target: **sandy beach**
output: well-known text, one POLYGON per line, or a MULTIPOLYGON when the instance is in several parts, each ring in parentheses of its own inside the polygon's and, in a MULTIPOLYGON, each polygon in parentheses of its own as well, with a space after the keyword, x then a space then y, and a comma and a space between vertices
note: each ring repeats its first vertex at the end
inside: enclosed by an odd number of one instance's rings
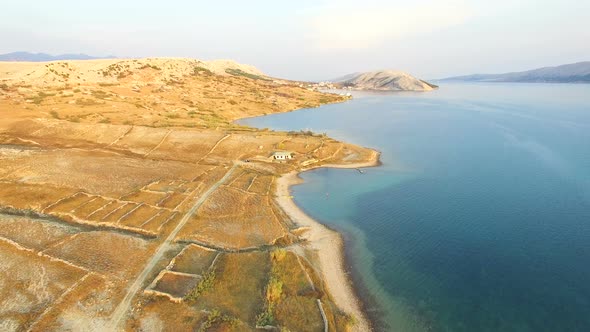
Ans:
POLYGON ((321 272, 332 297, 341 310, 354 317, 357 321, 352 331, 371 331, 371 325, 362 309, 361 303, 355 292, 352 280, 348 277, 344 265, 344 244, 341 234, 328 228, 310 217, 297 206, 291 198, 289 186, 303 182, 298 173, 321 167, 344 168, 353 168, 370 167, 379 165, 379 153, 375 150, 369 161, 361 163, 349 164, 332 164, 319 166, 291 172, 282 176, 277 182, 277 202, 296 224, 309 229, 301 236, 308 241, 309 245, 318 255, 321 272))

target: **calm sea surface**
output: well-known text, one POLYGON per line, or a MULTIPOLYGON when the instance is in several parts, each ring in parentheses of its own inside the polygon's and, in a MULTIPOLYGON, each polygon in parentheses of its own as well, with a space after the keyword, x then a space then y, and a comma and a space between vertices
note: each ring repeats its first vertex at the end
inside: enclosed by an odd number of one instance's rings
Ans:
POLYGON ((243 120, 241 124, 283 130, 308 129, 382 151, 383 166, 369 169, 363 175, 354 170, 319 169, 302 174, 306 182, 293 188, 295 200, 310 216, 345 233, 352 268, 372 314, 381 317, 381 330, 392 331, 590 331, 590 85, 520 84, 443 84, 437 92, 425 93, 359 94, 350 102, 283 114, 243 120))

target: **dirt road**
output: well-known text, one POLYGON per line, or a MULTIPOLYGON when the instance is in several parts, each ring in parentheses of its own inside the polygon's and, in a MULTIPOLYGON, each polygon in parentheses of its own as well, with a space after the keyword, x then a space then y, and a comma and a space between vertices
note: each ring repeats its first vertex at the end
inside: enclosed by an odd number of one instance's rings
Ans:
POLYGON ((183 217, 175 228, 159 247, 157 249, 155 253, 147 263, 144 269, 137 277, 133 283, 129 288, 124 298, 119 304, 111 317, 108 330, 113 331, 122 330, 125 319, 124 319, 134 297, 144 284, 147 278, 151 273, 154 267, 163 256, 166 251, 169 250, 170 246, 179 232, 198 209, 213 192, 229 178, 239 164, 235 162, 231 169, 217 182, 206 191, 195 203, 191 208, 183 217))

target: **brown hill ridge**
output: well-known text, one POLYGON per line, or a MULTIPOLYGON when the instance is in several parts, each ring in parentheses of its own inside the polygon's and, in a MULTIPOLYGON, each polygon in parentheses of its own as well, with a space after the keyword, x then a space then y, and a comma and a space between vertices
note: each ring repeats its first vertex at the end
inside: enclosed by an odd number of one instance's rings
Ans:
POLYGON ((264 74, 253 66, 241 64, 231 60, 221 60, 203 61, 195 59, 181 58, 148 58, 144 59, 115 59, 58 61, 46 62, 0 62, 0 79, 6 83, 24 83, 35 86, 51 86, 67 84, 85 84, 90 83, 101 84, 116 83, 119 79, 127 78, 142 83, 147 80, 153 83, 163 83, 181 79, 187 76, 192 75, 200 71, 211 72, 218 75, 249 75, 253 77, 267 78, 264 74), (152 69, 152 77, 146 77, 146 69, 152 69))
POLYGON ((271 79, 255 67, 228 60, 201 61, 196 59, 170 58, 149 58, 141 59, 80 60, 45 62, 0 62, 0 107, 8 106, 14 109, 27 109, 32 112, 22 112, 12 115, 28 117, 51 117, 75 122, 94 123, 130 124, 157 127, 167 126, 214 127, 230 125, 231 121, 242 118, 318 106, 322 104, 347 100, 340 96, 325 94, 301 88, 298 83, 285 80, 271 79))

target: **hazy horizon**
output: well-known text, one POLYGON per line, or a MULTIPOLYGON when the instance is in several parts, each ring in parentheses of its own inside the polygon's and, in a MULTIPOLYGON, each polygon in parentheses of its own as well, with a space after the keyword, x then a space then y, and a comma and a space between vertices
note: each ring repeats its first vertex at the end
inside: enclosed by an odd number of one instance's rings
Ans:
POLYGON ((5 18, 0 23, 0 53, 23 51, 54 54, 83 53, 95 56, 140 57, 188 57, 202 59, 230 59, 253 65, 272 76, 306 80, 329 79, 353 72, 381 69, 397 69, 407 71, 420 78, 431 79, 475 73, 502 73, 590 60, 590 46, 584 40, 590 40, 590 22, 586 19, 590 4, 573 1, 497 1, 492 4, 485 1, 452 1, 440 2, 424 0, 413 2, 371 0, 358 4, 352 1, 321 0, 317 1, 306 0, 295 3, 280 3, 264 0, 250 3, 231 1, 220 3, 178 1, 173 5, 152 1, 128 1, 124 3, 108 0, 98 3, 81 3, 67 0, 37 3, 29 0, 4 5, 5 18))

